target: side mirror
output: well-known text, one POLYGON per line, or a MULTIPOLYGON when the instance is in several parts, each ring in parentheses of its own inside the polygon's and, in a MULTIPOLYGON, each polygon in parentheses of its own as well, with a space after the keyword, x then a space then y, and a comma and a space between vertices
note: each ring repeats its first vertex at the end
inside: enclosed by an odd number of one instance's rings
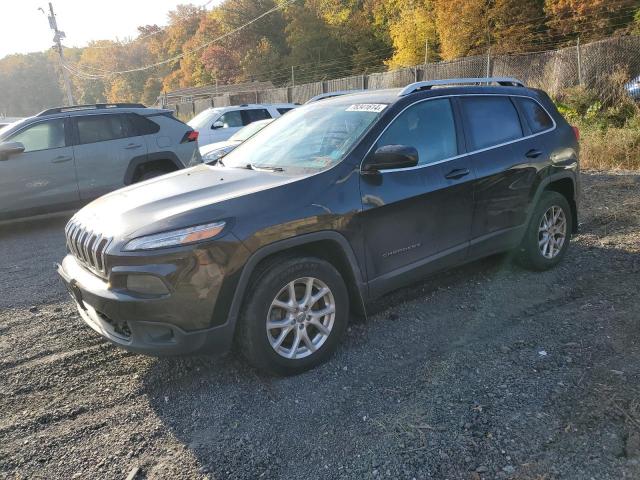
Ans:
POLYGON ((0 144, 0 160, 7 160, 10 156, 18 154, 23 153, 26 147, 20 142, 5 142, 0 144))
POLYGON ((216 129, 224 128, 224 123, 221 121, 218 121, 214 122, 211 128, 215 130, 216 129))
POLYGON ((362 167, 362 173, 375 173, 382 170, 393 169, 398 169, 414 167, 418 164, 418 153, 415 147, 403 145, 387 145, 377 149, 374 154, 369 156, 365 161, 362 167))

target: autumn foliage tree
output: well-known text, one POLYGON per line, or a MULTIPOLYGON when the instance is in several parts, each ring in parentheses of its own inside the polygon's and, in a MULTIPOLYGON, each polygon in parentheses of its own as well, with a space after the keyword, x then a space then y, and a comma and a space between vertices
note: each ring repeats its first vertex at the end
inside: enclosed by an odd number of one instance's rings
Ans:
MULTIPOLYGON (((548 49, 575 43, 578 37, 584 42, 621 32, 640 34, 640 6, 637 0, 301 0, 285 4, 285 0, 223 0, 208 9, 191 4, 179 5, 169 13, 167 26, 141 25, 135 38, 120 40, 96 40, 81 48, 64 48, 71 73, 75 99, 81 103, 108 101, 140 101, 153 104, 162 92, 184 87, 254 81, 271 81, 275 86, 290 85, 292 66, 296 84, 424 63, 428 43, 428 62, 448 60, 471 55, 510 54, 548 49)), ((12 55, 0 60, 0 114, 26 115, 64 101, 60 67, 56 53, 51 51, 26 55, 12 55)))
POLYGON ((584 40, 602 37, 624 28, 633 21, 634 15, 640 7, 637 0, 545 0, 544 9, 549 18, 546 22, 551 36, 556 38, 570 40, 579 36, 584 40))

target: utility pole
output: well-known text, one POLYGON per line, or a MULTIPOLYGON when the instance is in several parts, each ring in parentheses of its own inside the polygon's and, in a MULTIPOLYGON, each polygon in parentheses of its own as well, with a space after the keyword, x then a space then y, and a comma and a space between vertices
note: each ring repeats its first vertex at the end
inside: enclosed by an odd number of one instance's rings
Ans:
POLYGON ((295 86, 294 66, 292 64, 291 69, 291 81, 292 87, 295 86))
POLYGON ((58 29, 57 22, 51 1, 49 3, 49 12, 48 18, 50 27, 54 32, 54 36, 53 41, 58 52, 61 67, 65 84, 67 96, 67 101, 69 105, 73 105, 74 102, 69 75, 65 67, 64 62, 63 48, 61 43, 61 39, 65 38, 65 33, 59 30, 58 29))

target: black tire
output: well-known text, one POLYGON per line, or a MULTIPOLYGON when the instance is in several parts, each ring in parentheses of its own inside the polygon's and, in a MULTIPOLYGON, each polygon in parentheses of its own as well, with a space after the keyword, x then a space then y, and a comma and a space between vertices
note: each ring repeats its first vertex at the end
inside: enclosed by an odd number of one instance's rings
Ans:
POLYGON ((525 268, 537 271, 543 271, 554 267, 561 262, 566 254, 570 241, 573 228, 573 218, 570 206, 567 200, 562 194, 552 191, 545 191, 542 194, 535 208, 521 244, 516 258, 519 264, 525 268), (543 254, 539 245, 539 241, 541 241, 539 230, 543 217, 552 207, 560 208, 566 220, 566 231, 564 241, 558 253, 552 258, 548 258, 543 254))
MULTIPOLYGON (((349 308, 349 299, 344 280, 335 267, 325 260, 313 257, 277 257, 261 266, 255 273, 249 286, 239 321, 237 340, 241 352, 251 365, 270 374, 286 376, 298 374, 315 367, 326 361, 332 355, 344 334, 348 322, 349 308), (302 358, 285 358, 273 348, 269 336, 273 332, 282 333, 285 329, 267 332, 267 320, 272 303, 278 295, 289 283, 306 277, 312 277, 325 284, 333 295, 335 310, 331 329, 324 342, 313 352, 302 358)), ((307 324, 303 328, 295 322, 289 335, 297 335, 296 327, 307 331, 307 324)), ((321 332, 310 325, 310 338, 321 332)), ((283 315, 288 312, 275 308, 275 312, 283 315)), ((293 337, 287 336, 285 342, 293 341, 293 337)), ((292 344, 288 350, 293 351, 292 344)), ((324 298, 318 302, 324 302, 324 298)), ((287 345, 283 342, 283 348, 287 345)))
POLYGON ((168 171, 164 170, 157 169, 153 169, 144 172, 137 177, 136 183, 151 179, 169 173, 168 171))

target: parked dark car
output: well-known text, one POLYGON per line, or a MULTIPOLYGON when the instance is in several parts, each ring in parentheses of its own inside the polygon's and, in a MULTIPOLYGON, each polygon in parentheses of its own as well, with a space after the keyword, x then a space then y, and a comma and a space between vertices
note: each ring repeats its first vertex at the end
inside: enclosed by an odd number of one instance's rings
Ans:
POLYGON ((363 312, 369 300, 433 272, 501 252, 513 251, 522 264, 537 271, 550 268, 562 261, 578 223, 578 133, 562 118, 545 92, 527 88, 515 79, 465 79, 414 83, 402 89, 374 91, 330 98, 297 108, 240 145, 215 166, 202 165, 125 188, 98 199, 75 215, 65 229, 69 251, 58 270, 88 325, 114 343, 133 351, 155 354, 199 352, 224 353, 235 341, 252 365, 277 374, 295 374, 319 364, 334 351, 347 326, 350 310, 363 312))

